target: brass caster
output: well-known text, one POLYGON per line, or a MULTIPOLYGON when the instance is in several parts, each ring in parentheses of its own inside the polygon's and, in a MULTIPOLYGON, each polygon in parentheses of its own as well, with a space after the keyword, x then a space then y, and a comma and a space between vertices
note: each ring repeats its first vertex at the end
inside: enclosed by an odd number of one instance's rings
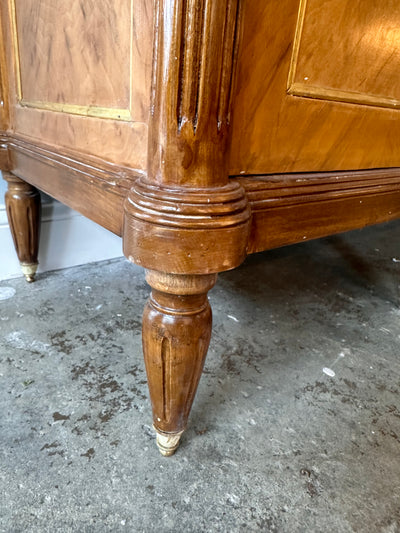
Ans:
POLYGON ((174 434, 169 434, 161 433, 156 429, 156 442, 160 452, 164 456, 170 456, 174 454, 178 447, 181 436, 184 431, 174 434))
POLYGON ((37 262, 36 264, 21 264, 21 269, 26 279, 29 283, 34 282, 35 278, 35 276, 38 266, 37 262))

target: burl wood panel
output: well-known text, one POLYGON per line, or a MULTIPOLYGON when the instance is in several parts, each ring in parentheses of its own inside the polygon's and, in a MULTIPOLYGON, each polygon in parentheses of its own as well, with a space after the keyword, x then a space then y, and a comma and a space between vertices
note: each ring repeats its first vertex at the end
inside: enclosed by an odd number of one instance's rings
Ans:
POLYGON ((120 0, 116 3, 112 0, 68 0, 15 0, 22 96, 26 101, 52 102, 105 107, 128 108, 130 100, 130 80, 131 0, 120 0))
MULTIPOLYGON (((233 136, 230 154, 230 174, 251 174, 299 171, 304 172, 400 166, 400 149, 397 141, 400 133, 400 114, 396 109, 302 97, 288 94, 288 81, 300 4, 299 0, 255 0, 243 3, 242 21, 243 33, 238 62, 236 89, 233 106, 233 136)), ((375 95, 391 96, 399 94, 400 88, 393 89, 394 80, 398 78, 398 54, 392 54, 398 38, 399 6, 393 1, 360 0, 319 2, 311 0, 310 11, 305 13, 305 35, 313 53, 308 57, 308 50, 300 50, 299 58, 302 62, 298 70, 304 77, 318 75, 319 83, 333 84, 336 79, 336 87, 365 91, 373 91, 375 95), (351 32, 360 37, 356 54, 351 32), (329 62, 324 55, 326 48, 330 49, 329 62), (324 39, 328 41, 320 51, 319 45, 324 39), (355 65, 360 57, 362 61, 360 66, 355 65)))

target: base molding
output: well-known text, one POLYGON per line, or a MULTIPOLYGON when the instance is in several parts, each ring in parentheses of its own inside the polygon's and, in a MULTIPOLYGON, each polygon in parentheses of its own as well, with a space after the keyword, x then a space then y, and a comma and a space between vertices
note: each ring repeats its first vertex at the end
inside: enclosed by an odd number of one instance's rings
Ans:
POLYGON ((0 166, 3 170, 8 169, 16 176, 22 179, 107 229, 120 236, 122 235, 123 212, 123 202, 135 180, 144 173, 139 170, 116 165, 95 157, 61 147, 49 146, 14 134, 0 137, 0 166), (7 154, 7 166, 3 165, 2 151, 7 154))
POLYGON ((322 237, 400 218, 400 168, 341 172, 311 173, 234 177, 244 189, 249 202, 252 214, 252 221, 248 247, 248 254, 286 245, 322 237))
POLYGON ((164 270, 173 273, 205 273, 223 271, 237 266, 247 254, 359 228, 400 218, 400 168, 375 169, 337 172, 231 176, 228 185, 207 189, 157 187, 146 182, 144 171, 122 167, 79 153, 38 144, 14 135, 0 135, 0 161, 4 169, 10 167, 13 173, 116 234, 124 237, 125 256, 148 269, 160 269, 160 261, 165 262, 164 270), (76 190, 86 190, 85 195, 77 195, 76 190), (174 241, 179 243, 178 248, 169 246, 174 241), (160 244, 153 247, 155 235, 160 244), (101 207, 95 210, 91 207, 96 203, 101 207))

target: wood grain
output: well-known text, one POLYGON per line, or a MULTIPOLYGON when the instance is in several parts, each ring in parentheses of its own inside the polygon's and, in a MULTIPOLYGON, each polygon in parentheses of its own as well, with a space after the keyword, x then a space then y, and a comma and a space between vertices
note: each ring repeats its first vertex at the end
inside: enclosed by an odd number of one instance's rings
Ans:
POLYGON ((131 40, 131 0, 119 0, 118 4, 111 0, 72 0, 68 2, 49 0, 15 0, 16 19, 22 95, 24 100, 28 101, 65 103, 85 106, 129 108, 130 100, 131 40))
POLYGON ((125 203, 124 242, 124 253, 131 261, 144 267, 177 274, 207 274, 231 269, 245 259, 246 247, 249 228, 250 212, 243 190, 238 183, 232 182, 223 187, 191 189, 154 186, 140 179, 133 186, 125 203))
POLYGON ((238 183, 229 182, 227 160, 230 107, 239 13, 237 0, 222 0, 218 3, 205 0, 157 0, 155 4, 155 26, 152 92, 150 109, 147 177, 136 182, 126 200, 123 241, 124 253, 132 261, 152 271, 146 278, 153 289, 143 317, 143 346, 158 444, 162 454, 169 455, 173 453, 185 428, 206 355, 211 333, 211 311, 207 298, 207 290, 216 282, 216 273, 237 266, 245 257, 250 213, 243 189, 238 183))
POLYGON ((386 105, 391 101, 393 106, 400 105, 400 88, 397 73, 400 68, 400 58, 398 52, 398 45, 400 38, 400 8, 397 0, 382 0, 378 2, 339 0, 330 0, 329 4, 322 3, 317 0, 304 0, 304 17, 293 78, 293 84, 303 84, 305 91, 309 87, 320 90, 321 98, 324 99, 324 91, 330 90, 334 94, 346 93, 353 98, 367 96, 374 97, 375 106, 386 105))
POLYGON ((400 169, 378 169, 368 171, 325 173, 295 174, 243 177, 237 178, 245 189, 252 210, 252 222, 250 236, 248 243, 248 254, 285 245, 300 242, 396 219, 400 217, 400 169))
POLYGON ((33 281, 34 276, 38 263, 38 252, 39 244, 41 204, 39 191, 34 187, 8 172, 4 172, 3 177, 8 183, 8 189, 5 195, 6 210, 10 228, 18 258, 23 269, 25 270, 28 281, 33 281))
POLYGON ((124 252, 130 260, 145 267, 152 293, 143 316, 143 344, 158 444, 163 455, 172 454, 185 428, 200 376, 211 333, 211 312, 207 297, 218 272, 236 267, 249 253, 336 233, 400 217, 400 169, 379 167, 400 167, 398 110, 324 100, 327 93, 309 99, 288 93, 289 69, 293 65, 289 91, 301 84, 320 89, 392 99, 398 98, 397 65, 398 5, 390 0, 378 4, 372 0, 309 2, 295 63, 292 58, 300 0, 251 0, 154 0, 90 1, 16 0, 14 14, 12 0, 1 2, 0 77, 4 108, 0 110, 0 166, 11 170, 7 203, 17 249, 23 261, 34 261, 36 247, 38 187, 122 237, 124 252), (101 118, 87 115, 82 108, 121 109, 129 110, 130 116, 101 118), (24 98, 59 105, 42 109, 30 108, 24 98), (74 111, 64 106, 81 106, 74 111))
POLYGON ((154 426, 159 433, 180 434, 185 428, 203 367, 211 335, 211 310, 207 297, 207 292, 216 283, 216 275, 204 276, 173 276, 151 271, 145 277, 152 288, 152 293, 144 311, 143 324, 143 347, 153 412, 154 426))
MULTIPOLYGON (((8 129, 9 125, 9 87, 8 70, 6 64, 6 54, 5 52, 4 39, 3 20, 0 16, 0 132, 4 132, 8 129)), ((0 169, 6 169, 6 165, 4 163, 0 163, 0 169)))
MULTIPOLYGON (((230 154, 230 174, 250 174, 346 170, 367 168, 396 167, 400 165, 400 153, 396 141, 400 133, 400 116, 397 110, 287 95, 287 86, 299 5, 299 0, 273 0, 266 2, 256 1, 243 3, 243 34, 238 61, 237 82, 233 105, 232 144, 230 154)), ((316 80, 329 89, 335 81, 335 86, 390 96, 395 94, 398 54, 391 54, 396 45, 396 25, 399 18, 398 3, 388 0, 378 3, 371 0, 359 0, 352 2, 335 0, 328 2, 311 2, 305 18, 306 49, 300 48, 298 75, 316 80), (354 39, 357 35, 362 36, 357 49, 354 39), (355 63, 362 57, 360 67, 355 63), (370 68, 362 67, 369 62, 370 68), (318 44, 326 39, 324 46, 318 44)))
POLYGON ((17 136, 7 138, 7 146, 13 173, 96 222, 117 235, 122 235, 123 213, 123 204, 126 196, 139 174, 131 169, 115 165, 98 158, 90 157, 84 157, 79 153, 64 150, 55 152, 50 147, 37 143, 29 143, 17 136))
POLYGON ((0 169, 1 171, 5 171, 10 170, 9 152, 8 149, 8 136, 0 133, 0 169))
POLYGON ((117 6, 108 0, 93 4, 88 0, 74 0, 67 10, 65 2, 51 2, 47 0, 26 3, 16 0, 17 31, 18 39, 16 44, 12 28, 13 15, 8 1, 0 3, 0 15, 4 28, 4 42, 6 49, 6 69, 9 77, 10 97, 10 129, 29 140, 36 139, 52 147, 55 152, 57 148, 78 151, 84 155, 99 155, 114 163, 142 170, 146 169, 147 139, 147 123, 150 93, 153 21, 152 0, 135 0, 133 5, 127 0, 117 6), (127 112, 132 116, 129 120, 90 118, 54 109, 34 109, 18 103, 18 66, 16 62, 16 51, 21 58, 22 91, 28 90, 24 97, 47 99, 47 103, 61 102, 81 104, 89 109, 95 109, 103 104, 115 110, 125 101, 127 112), (30 7, 32 16, 39 23, 33 26, 24 6, 30 7), (33 60, 31 45, 34 38, 38 39, 33 60), (91 5, 93 13, 85 19, 82 11, 87 14, 91 5), (113 23, 113 28, 104 35, 107 24, 113 23), (57 24, 49 24, 56 16, 58 11, 57 24), (67 64, 73 62, 71 73, 67 64), (87 27, 91 31, 79 32, 87 27), (56 36, 51 32, 60 29, 56 36), (54 8, 62 4, 60 11, 54 8), (109 21, 106 14, 110 9, 109 21), (59 75, 53 71, 60 69, 59 75), (47 54, 50 45, 52 52, 47 54), (71 17, 72 11, 77 16, 71 17))
POLYGON ((131 190, 125 203, 124 242, 124 254, 132 261, 146 268, 176 274, 209 274, 233 268, 242 262, 245 256, 250 214, 244 192, 238 183, 229 183, 227 161, 230 108, 239 11, 237 0, 224 0, 218 3, 202 0, 157 0, 155 7, 155 38, 151 109, 149 125, 148 158, 147 178, 138 181, 131 190))
POLYGON ((14 121, 14 131, 28 142, 35 138, 41 143, 51 146, 53 151, 69 150, 82 154, 83 159, 87 156, 99 156, 104 159, 121 166, 128 166, 133 169, 146 170, 147 138, 147 124, 139 122, 125 122, 92 118, 48 111, 44 111, 17 106, 12 110, 14 121))
POLYGON ((237 31, 238 0, 222 0, 217 3, 204 0, 180 0, 172 1, 163 0, 156 3, 156 36, 154 56, 154 73, 150 120, 148 163, 149 180, 157 183, 189 187, 208 187, 226 184, 228 175, 226 152, 227 148, 234 55, 237 31))
MULTIPOLYGON (((250 253, 360 227, 393 219, 399 216, 400 169, 385 169, 351 172, 288 174, 231 178, 229 188, 220 188, 218 194, 212 189, 188 192, 166 188, 161 201, 158 187, 150 188, 141 184, 140 174, 127 168, 111 164, 97 158, 85 158, 73 152, 53 152, 44 145, 33 144, 14 136, 3 138, 2 146, 6 161, 11 161, 14 173, 120 236, 123 232, 123 205, 126 198, 137 203, 131 229, 125 228, 125 239, 141 239, 140 251, 135 259, 139 264, 163 264, 169 272, 204 273, 218 262, 221 269, 225 260, 229 266, 242 249, 250 253), (251 208, 251 225, 250 238, 242 230, 248 216, 246 211, 251 208), (191 251, 171 253, 176 240, 183 251, 186 245, 191 251), (148 224, 158 232, 148 231, 148 224), (158 246, 153 246, 155 238, 159 239, 158 246), (241 195, 244 188, 247 200, 241 195), (206 243, 203 231, 208 235, 206 243)), ((134 248, 131 242, 127 249, 134 248)))
MULTIPOLYGON (((154 21, 154 0, 133 0, 132 26, 131 35, 132 57, 132 83, 131 108, 132 116, 135 121, 147 124, 149 119, 151 82, 152 72, 154 21)), ((144 151, 147 156, 147 145, 144 151)), ((145 135, 145 140, 147 144, 147 135, 145 135)))

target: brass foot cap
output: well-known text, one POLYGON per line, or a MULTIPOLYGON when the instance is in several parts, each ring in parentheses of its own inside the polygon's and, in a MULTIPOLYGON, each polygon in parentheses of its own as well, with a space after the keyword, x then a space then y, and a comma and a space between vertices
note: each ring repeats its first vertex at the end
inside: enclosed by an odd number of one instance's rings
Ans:
POLYGON ((35 276, 38 266, 37 262, 36 264, 21 264, 21 269, 26 279, 29 283, 33 282, 35 280, 35 276))
POLYGON ((164 456, 170 456, 174 454, 178 447, 181 436, 184 431, 174 434, 169 434, 161 433, 156 430, 157 435, 156 436, 156 442, 160 452, 164 456))

